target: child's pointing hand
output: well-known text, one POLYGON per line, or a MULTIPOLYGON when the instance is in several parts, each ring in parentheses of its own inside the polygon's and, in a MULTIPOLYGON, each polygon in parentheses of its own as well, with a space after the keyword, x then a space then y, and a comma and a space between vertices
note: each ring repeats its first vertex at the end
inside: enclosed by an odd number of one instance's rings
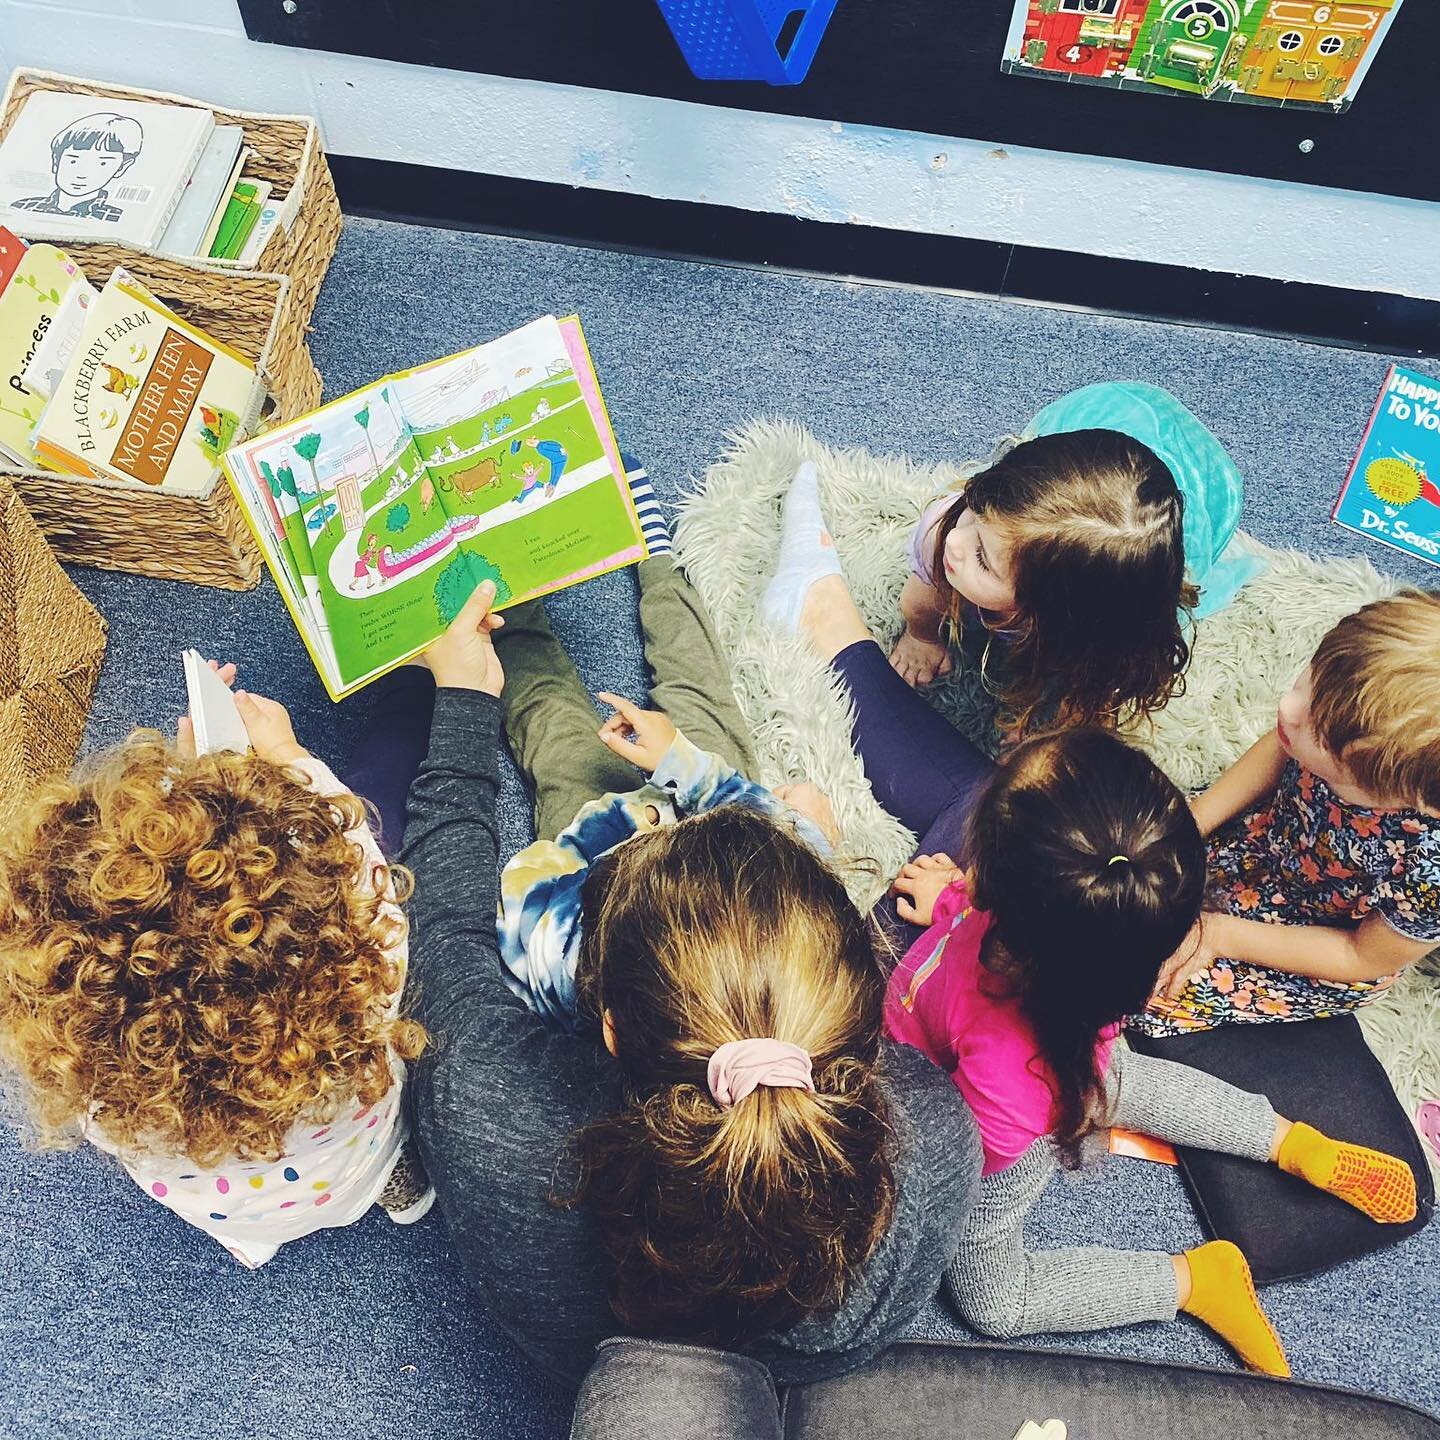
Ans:
POLYGON ((607 692, 597 692, 598 698, 615 709, 616 714, 605 721, 598 731, 599 738, 611 752, 635 765, 648 774, 657 768, 674 741, 677 731, 673 723, 663 712, 643 709, 626 699, 607 692))

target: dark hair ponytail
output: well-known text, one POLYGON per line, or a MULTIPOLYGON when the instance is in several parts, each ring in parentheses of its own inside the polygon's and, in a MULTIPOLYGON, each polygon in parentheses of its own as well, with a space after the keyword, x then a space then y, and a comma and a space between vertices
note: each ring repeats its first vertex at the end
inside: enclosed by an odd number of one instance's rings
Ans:
POLYGON ((973 901, 993 918, 981 953, 984 964, 1016 1000, 1033 1029, 1055 1089, 1055 1139, 1067 1164, 1077 1163, 1081 1139, 1101 1122, 1102 1078, 1095 1068, 1095 1046, 1100 1031, 1145 1007, 1164 961, 1178 948, 1200 911, 1206 876, 1204 844, 1184 796, 1147 756, 1106 731, 1089 727, 1024 741, 1009 754, 973 814, 969 850, 974 866, 973 901))

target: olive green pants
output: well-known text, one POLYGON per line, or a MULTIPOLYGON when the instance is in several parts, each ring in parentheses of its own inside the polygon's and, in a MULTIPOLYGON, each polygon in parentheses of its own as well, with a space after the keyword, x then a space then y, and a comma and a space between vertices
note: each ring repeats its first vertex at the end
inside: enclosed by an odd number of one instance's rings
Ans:
MULTIPOLYGON (((601 717, 566 651, 551 630, 542 600, 535 600, 507 609, 495 642, 505 673, 504 701, 506 729, 514 757, 534 791, 536 836, 549 840, 568 827, 583 804, 608 793, 636 790, 644 781, 633 765, 610 752, 597 737, 601 717)), ((692 743, 753 778, 755 768, 750 735, 734 699, 729 666, 700 598, 668 556, 655 556, 637 566, 640 592, 639 610, 645 657, 651 675, 650 707, 664 711, 692 743)))

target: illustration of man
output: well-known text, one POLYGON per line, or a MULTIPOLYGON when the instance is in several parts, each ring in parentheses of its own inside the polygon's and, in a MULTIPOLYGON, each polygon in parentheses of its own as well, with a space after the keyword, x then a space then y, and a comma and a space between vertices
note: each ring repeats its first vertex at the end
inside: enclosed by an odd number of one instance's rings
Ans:
POLYGON ((511 441, 510 454, 519 454, 522 445, 533 449, 549 464, 549 475, 543 483, 536 479, 538 468, 533 461, 528 461, 521 471, 527 486, 516 499, 523 499, 543 484, 546 499, 555 493, 568 462, 568 450, 557 441, 532 435, 522 440, 511 441))
POLYGON ((124 174, 139 156, 143 143, 143 127, 134 119, 113 113, 97 112, 78 120, 55 135, 51 142, 52 170, 57 186, 51 194, 17 200, 14 208, 35 212, 117 222, 123 218, 123 208, 108 203, 108 187, 124 174))

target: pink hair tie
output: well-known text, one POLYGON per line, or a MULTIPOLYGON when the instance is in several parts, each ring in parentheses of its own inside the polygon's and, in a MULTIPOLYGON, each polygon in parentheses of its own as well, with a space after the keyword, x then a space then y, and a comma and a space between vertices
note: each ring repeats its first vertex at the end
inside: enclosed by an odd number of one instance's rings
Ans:
POLYGON ((798 1045, 772 1038, 750 1038, 724 1043, 715 1050, 707 1064, 707 1084, 713 1098, 723 1108, 729 1108, 743 1100, 759 1086, 802 1089, 813 1092, 812 1061, 808 1052, 798 1045))

